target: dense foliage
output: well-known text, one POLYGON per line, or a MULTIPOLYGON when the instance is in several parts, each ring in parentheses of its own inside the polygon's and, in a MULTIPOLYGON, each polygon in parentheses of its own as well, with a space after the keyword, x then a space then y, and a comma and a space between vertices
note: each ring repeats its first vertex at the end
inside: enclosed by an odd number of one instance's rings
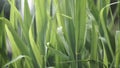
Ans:
POLYGON ((120 21, 119 22, 120 16, 120 0, 116 2, 111 3, 110 0, 98 0, 95 4, 94 0, 34 0, 35 12, 36 13, 31 14, 31 12, 29 8, 28 3, 29 0, 24 0, 24 15, 22 16, 20 11, 15 7, 15 1, 13 0, 8 0, 10 7, 11 5, 10 12, 10 16, 9 20, 4 17, 4 9, 0 14, 0 67, 7 68, 5 67, 12 68, 120 68, 120 23, 119 25, 120 21), (113 11, 111 7, 113 6, 116 5, 114 11, 113 11))

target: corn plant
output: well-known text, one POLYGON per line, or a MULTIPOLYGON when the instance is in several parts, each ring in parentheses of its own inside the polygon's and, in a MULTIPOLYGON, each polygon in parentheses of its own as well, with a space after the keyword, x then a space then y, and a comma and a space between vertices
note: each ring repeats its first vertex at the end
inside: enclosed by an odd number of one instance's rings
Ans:
POLYGON ((111 1, 109 0, 96 0, 98 1, 90 0, 33 0, 35 9, 35 11, 32 15, 28 3, 29 0, 24 0, 24 15, 22 16, 21 12, 16 8, 15 4, 15 0, 8 0, 8 2, 11 8, 10 9, 10 18, 6 19, 4 15, 4 9, 0 14, 0 68, 7 68, 5 67, 12 68, 120 68, 120 51, 119 53, 120 47, 120 20, 119 22, 120 14, 120 0, 116 2, 111 3, 111 1), (113 13, 111 6, 113 6, 116 5, 116 9, 113 13))

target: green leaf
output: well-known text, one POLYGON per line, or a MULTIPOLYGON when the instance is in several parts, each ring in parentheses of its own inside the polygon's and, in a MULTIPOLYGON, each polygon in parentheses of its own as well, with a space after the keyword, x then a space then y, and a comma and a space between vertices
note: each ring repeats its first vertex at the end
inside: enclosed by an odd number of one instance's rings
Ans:
POLYGON ((116 49, 115 62, 115 67, 118 68, 120 67, 119 63, 120 65, 120 50, 119 52, 120 48, 120 31, 116 31, 115 39, 116 43, 116 49))

